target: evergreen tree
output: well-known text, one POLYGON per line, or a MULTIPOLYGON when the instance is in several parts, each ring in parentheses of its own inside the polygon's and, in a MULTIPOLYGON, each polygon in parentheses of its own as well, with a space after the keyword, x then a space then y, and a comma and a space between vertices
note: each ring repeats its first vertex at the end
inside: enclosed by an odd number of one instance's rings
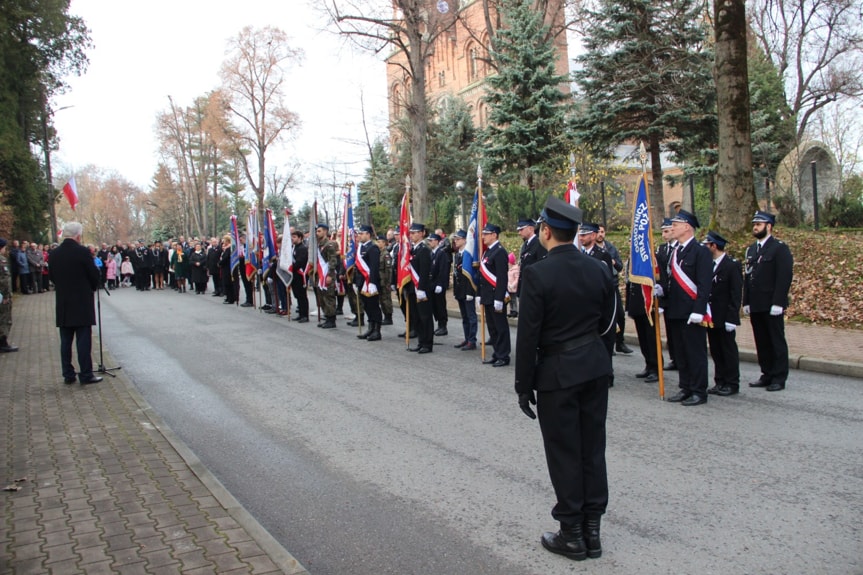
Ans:
MULTIPOLYGON (((562 154, 564 147, 562 139, 566 114, 571 100, 563 90, 569 79, 556 73, 556 52, 540 13, 534 10, 530 0, 505 0, 500 6, 503 26, 497 31, 497 37, 491 53, 497 72, 486 79, 487 86, 488 124, 485 135, 484 163, 501 183, 512 183, 516 179, 535 194, 535 178, 541 171, 562 154)), ((536 213, 536 199, 532 196, 532 213, 536 213)))
POLYGON ((681 157, 707 147, 716 134, 714 105, 715 97, 712 75, 712 54, 707 47, 708 29, 705 20, 705 3, 694 0, 600 0, 597 9, 587 11, 592 25, 584 41, 586 52, 577 60, 581 67, 574 76, 586 103, 574 121, 576 137, 600 153, 610 154, 618 144, 644 142, 650 155, 652 174, 651 199, 654 209, 654 222, 658 224, 665 212, 662 193, 662 165, 660 153, 664 148, 681 157))

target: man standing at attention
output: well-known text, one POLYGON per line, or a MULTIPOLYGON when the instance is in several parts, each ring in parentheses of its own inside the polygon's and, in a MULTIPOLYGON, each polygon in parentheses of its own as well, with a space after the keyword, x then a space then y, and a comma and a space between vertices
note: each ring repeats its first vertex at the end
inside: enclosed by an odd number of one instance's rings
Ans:
POLYGON ((548 252, 546 258, 528 267, 522 275, 522 289, 516 346, 515 388, 522 411, 533 420, 536 416, 529 405, 536 404, 551 482, 557 499, 551 515, 560 523, 560 531, 543 533, 541 543, 548 551, 576 560, 601 557, 600 521, 609 501, 605 453, 609 379, 612 373, 611 359, 602 340, 604 333, 613 333, 616 307, 615 284, 608 266, 580 252, 573 242, 581 217, 581 210, 557 198, 550 197, 539 219, 539 239, 548 252))
MULTIPOLYGON (((536 224, 532 219, 525 218, 517 221, 517 233, 524 240, 520 250, 519 263, 519 267, 520 273, 523 273, 524 269, 544 258, 547 253, 546 249, 542 246, 535 232, 536 224)), ((515 296, 514 297, 520 296, 522 279, 520 275, 515 296)), ((518 317, 517 311, 510 314, 511 317, 518 317)))
POLYGON ((707 390, 709 394, 724 396, 733 395, 739 393, 739 353, 736 341, 736 326, 740 324, 739 314, 742 291, 742 273, 740 263, 725 252, 727 240, 717 233, 710 230, 704 242, 710 251, 713 258, 713 281, 709 300, 711 308, 713 327, 708 327, 707 331, 710 353, 714 363, 714 387, 707 390))
POLYGON ((775 222, 775 215, 758 210, 753 219, 753 235, 757 241, 747 248, 743 296, 743 309, 750 317, 759 365, 762 373, 758 381, 750 383, 750 387, 763 387, 770 391, 784 390, 789 370, 788 349, 784 331, 784 313, 788 305, 788 295, 793 276, 793 258, 787 245, 771 236, 775 222))
POLYGON ((506 250, 499 242, 500 227, 494 224, 487 223, 482 231, 482 240, 487 249, 482 256, 480 264, 480 295, 493 347, 493 356, 483 362, 496 367, 509 366, 511 348, 510 335, 505 306, 508 264, 508 255, 506 250))
POLYGON ((6 250, 7 240, 0 237, 0 353, 5 353, 18 351, 18 347, 10 344, 8 338, 12 323, 12 296, 13 288, 11 268, 12 265, 6 255, 6 250))
POLYGON ((100 382, 103 378, 94 375, 91 356, 92 342, 92 326, 96 324, 96 317, 93 294, 99 288, 100 275, 89 249, 81 245, 83 226, 77 222, 67 222, 63 229, 63 242, 52 252, 49 272, 51 281, 55 286, 56 316, 56 324, 59 329, 61 346, 61 366, 65 384, 75 383, 76 372, 72 363, 72 343, 74 338, 76 344, 79 370, 77 376, 82 385, 100 382))
POLYGON ((709 250, 694 239, 694 233, 699 225, 696 215, 681 209, 672 220, 672 234, 679 243, 671 256, 669 288, 667 294, 668 303, 664 311, 669 323, 669 338, 673 339, 677 357, 680 391, 668 399, 669 402, 679 402, 685 406, 694 406, 706 403, 708 375, 705 320, 711 287, 713 262, 709 250))

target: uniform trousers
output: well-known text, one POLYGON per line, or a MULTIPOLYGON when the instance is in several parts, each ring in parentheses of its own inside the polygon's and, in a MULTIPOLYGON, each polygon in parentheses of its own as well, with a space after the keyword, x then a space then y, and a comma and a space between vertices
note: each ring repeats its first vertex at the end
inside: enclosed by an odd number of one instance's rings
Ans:
POLYGON ((369 322, 374 322, 381 323, 383 319, 380 307, 379 298, 379 293, 372 296, 361 294, 360 299, 361 304, 360 305, 362 310, 364 311, 369 322))
MULTIPOLYGON (((418 341, 418 346, 432 349, 433 345, 434 331, 434 321, 431 301, 428 298, 423 301, 416 300, 417 321, 415 322, 418 341)), ((412 324, 414 323, 412 318, 412 324)))
POLYGON ((657 351, 655 327, 649 323, 647 315, 639 315, 632 318, 634 323, 638 339, 640 350, 645 360, 645 365, 648 371, 652 373, 658 373, 658 366, 657 351))
POLYGON ((706 397, 708 382, 706 328, 698 324, 689 324, 686 319, 669 319, 669 339, 673 339, 676 350, 676 362, 678 366, 680 389, 691 395, 706 397))
POLYGON ((762 373, 761 380, 768 383, 786 384, 789 370, 788 349, 784 331, 784 315, 771 316, 768 312, 753 312, 750 317, 759 365, 762 373))
POLYGON ((459 307, 461 317, 464 336, 464 340, 470 343, 476 344, 477 329, 478 323, 475 302, 475 300, 468 301, 465 299, 456 299, 459 307))
MULTIPOLYGON (((670 361, 676 364, 676 353, 674 345, 671 338, 667 338, 667 347, 670 361)), ((669 320, 663 313, 663 320, 665 324, 665 329, 667 335, 670 331, 669 320)))
POLYGON ((298 318, 308 318, 309 312, 309 305, 307 289, 303 281, 299 280, 297 281, 292 281, 291 288, 293 296, 297 303, 298 309, 298 318))
POLYGON ((337 297, 335 283, 325 290, 321 290, 317 285, 315 289, 318 299, 319 304, 325 317, 334 317, 336 314, 336 301, 337 297))
POLYGON ((447 324, 448 318, 446 304, 446 290, 439 294, 435 293, 430 293, 429 296, 432 303, 433 316, 434 318, 440 328, 445 328, 447 324))
POLYGON ((606 421, 608 402, 608 376, 602 377, 567 388, 553 391, 538 391, 537 396, 537 411, 550 477, 558 501, 552 510, 552 516, 564 526, 580 526, 585 515, 600 515, 605 512, 608 502, 608 490, 605 454, 606 442, 606 421))
POLYGON ((391 293, 391 288, 387 285, 379 286, 380 290, 380 306, 383 313, 387 316, 391 316, 393 312, 393 307, 391 293))
POLYGON ((493 347, 493 352, 492 359, 510 361, 511 346, 509 326, 505 311, 503 312, 496 312, 493 304, 487 304, 483 306, 485 311, 485 317, 493 347))
POLYGON ((61 367, 64 378, 71 381, 76 377, 76 372, 72 363, 72 347, 73 339, 75 340, 79 367, 78 376, 83 380, 93 377, 92 350, 92 325, 73 327, 59 327, 60 342, 61 367))
POLYGON ((718 387, 727 386, 738 391, 740 378, 739 365, 739 354, 736 342, 736 331, 726 332, 724 325, 707 329, 707 335, 711 357, 714 363, 714 382, 718 387))

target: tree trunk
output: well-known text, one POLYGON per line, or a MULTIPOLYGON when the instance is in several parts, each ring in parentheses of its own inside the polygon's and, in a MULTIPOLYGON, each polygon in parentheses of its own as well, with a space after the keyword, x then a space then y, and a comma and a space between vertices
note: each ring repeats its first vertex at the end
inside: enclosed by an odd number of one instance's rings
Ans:
POLYGON ((715 44, 715 82, 717 94, 718 145, 717 184, 717 199, 713 219, 720 230, 736 233, 742 232, 747 228, 757 205, 753 181, 747 58, 747 25, 744 0, 728 0, 714 3, 715 44))
POLYGON ((415 38, 410 38, 412 48, 408 54, 410 62, 412 80, 411 87, 411 99, 407 108, 411 123, 410 140, 412 172, 411 176, 412 188, 411 194, 412 210, 412 216, 416 222, 425 223, 429 214, 427 172, 427 160, 428 116, 426 94, 426 77, 421 36, 417 33, 415 38))
POLYGON ((653 227, 659 229, 666 213, 666 209, 663 192, 663 173, 661 159, 660 141, 658 136, 651 136, 649 144, 651 168, 652 182, 650 189, 650 200, 653 212, 651 216, 653 227))

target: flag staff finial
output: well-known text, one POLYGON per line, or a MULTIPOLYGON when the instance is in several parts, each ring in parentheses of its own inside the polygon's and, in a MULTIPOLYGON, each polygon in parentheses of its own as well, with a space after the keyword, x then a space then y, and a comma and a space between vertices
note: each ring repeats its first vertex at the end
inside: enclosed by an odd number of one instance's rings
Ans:
POLYGON ((477 179, 480 186, 481 186, 482 178, 483 173, 481 165, 478 165, 477 170, 477 179))
POLYGON ((574 180, 576 175, 576 167, 575 160, 576 160, 574 152, 571 152, 569 156, 570 171, 571 179, 572 180, 574 180))
POLYGON ((405 191, 408 192, 410 191, 411 183, 411 178, 409 173, 405 177, 405 191))
POLYGON ((645 172, 646 170, 646 166, 647 154, 645 146, 643 141, 641 140, 639 150, 639 156, 642 167, 642 171, 645 172))

